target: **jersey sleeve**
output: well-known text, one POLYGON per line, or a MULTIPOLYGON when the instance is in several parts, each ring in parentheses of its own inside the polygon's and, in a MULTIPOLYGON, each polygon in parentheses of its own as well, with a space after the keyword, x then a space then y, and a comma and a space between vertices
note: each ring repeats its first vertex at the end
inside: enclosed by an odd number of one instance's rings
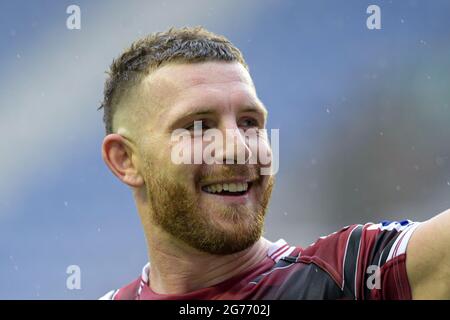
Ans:
POLYGON ((385 221, 379 224, 371 224, 363 228, 361 243, 362 247, 359 254, 357 283, 359 296, 364 299, 387 300, 412 299, 411 290, 407 274, 406 265, 407 253, 406 251, 408 243, 413 233, 420 224, 419 222, 413 222, 409 220, 405 220, 400 222, 393 222, 385 221))
POLYGON ((314 263, 327 272, 341 289, 343 299, 369 299, 374 300, 411 299, 411 291, 406 270, 406 249, 411 236, 420 223, 407 220, 396 222, 384 221, 378 224, 370 223, 363 225, 351 225, 318 240, 303 251, 300 258, 303 262, 314 263))

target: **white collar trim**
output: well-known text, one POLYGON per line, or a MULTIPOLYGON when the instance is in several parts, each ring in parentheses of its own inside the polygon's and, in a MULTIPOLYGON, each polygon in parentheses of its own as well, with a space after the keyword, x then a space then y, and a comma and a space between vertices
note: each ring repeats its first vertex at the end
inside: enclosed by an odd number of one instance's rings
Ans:
MULTIPOLYGON (((294 245, 290 247, 284 239, 279 239, 278 241, 274 242, 270 242, 269 248, 267 254, 267 256, 274 260, 276 262, 292 253, 295 249, 294 245)), ((141 279, 145 284, 148 284, 150 267, 150 262, 148 262, 143 268, 142 270, 141 279)))

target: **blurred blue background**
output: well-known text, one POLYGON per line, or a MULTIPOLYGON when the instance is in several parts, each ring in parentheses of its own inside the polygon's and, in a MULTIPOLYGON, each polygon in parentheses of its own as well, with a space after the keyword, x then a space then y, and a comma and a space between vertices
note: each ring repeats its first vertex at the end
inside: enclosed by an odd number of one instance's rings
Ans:
POLYGON ((0 299, 96 299, 111 289, 121 287, 137 277, 147 260, 146 244, 130 190, 111 174, 101 159, 100 147, 104 134, 101 111, 97 111, 102 95, 105 72, 114 58, 135 39, 151 32, 164 30, 171 26, 202 25, 214 32, 225 35, 244 52, 260 97, 269 109, 269 128, 280 128, 280 169, 267 219, 265 236, 273 241, 283 238, 292 244, 303 246, 348 224, 391 219, 425 220, 450 207, 450 1, 330 1, 102 1, 2 0, 0 11, 0 299), (372 3, 381 7, 382 30, 368 30, 366 9, 372 3), (81 30, 68 30, 66 9, 71 3, 81 7, 81 30), (68 290, 66 269, 70 264, 81 267, 81 290, 68 290))

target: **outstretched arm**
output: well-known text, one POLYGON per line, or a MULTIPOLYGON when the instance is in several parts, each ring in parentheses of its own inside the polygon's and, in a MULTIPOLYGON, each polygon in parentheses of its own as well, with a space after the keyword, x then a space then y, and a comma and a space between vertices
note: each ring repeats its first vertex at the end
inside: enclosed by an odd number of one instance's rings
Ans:
POLYGON ((408 276, 411 287, 413 299, 450 299, 450 208, 442 213, 422 223, 414 232, 408 244, 406 264, 408 276))

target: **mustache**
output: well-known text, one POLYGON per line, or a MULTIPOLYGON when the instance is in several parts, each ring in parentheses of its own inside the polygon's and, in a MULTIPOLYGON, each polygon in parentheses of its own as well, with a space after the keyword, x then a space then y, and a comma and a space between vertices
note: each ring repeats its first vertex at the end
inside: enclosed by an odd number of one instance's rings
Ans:
POLYGON ((207 182, 212 181, 232 179, 238 177, 247 179, 251 181, 259 179, 259 166, 257 165, 228 164, 224 165, 209 165, 204 168, 201 173, 196 182, 207 182))

